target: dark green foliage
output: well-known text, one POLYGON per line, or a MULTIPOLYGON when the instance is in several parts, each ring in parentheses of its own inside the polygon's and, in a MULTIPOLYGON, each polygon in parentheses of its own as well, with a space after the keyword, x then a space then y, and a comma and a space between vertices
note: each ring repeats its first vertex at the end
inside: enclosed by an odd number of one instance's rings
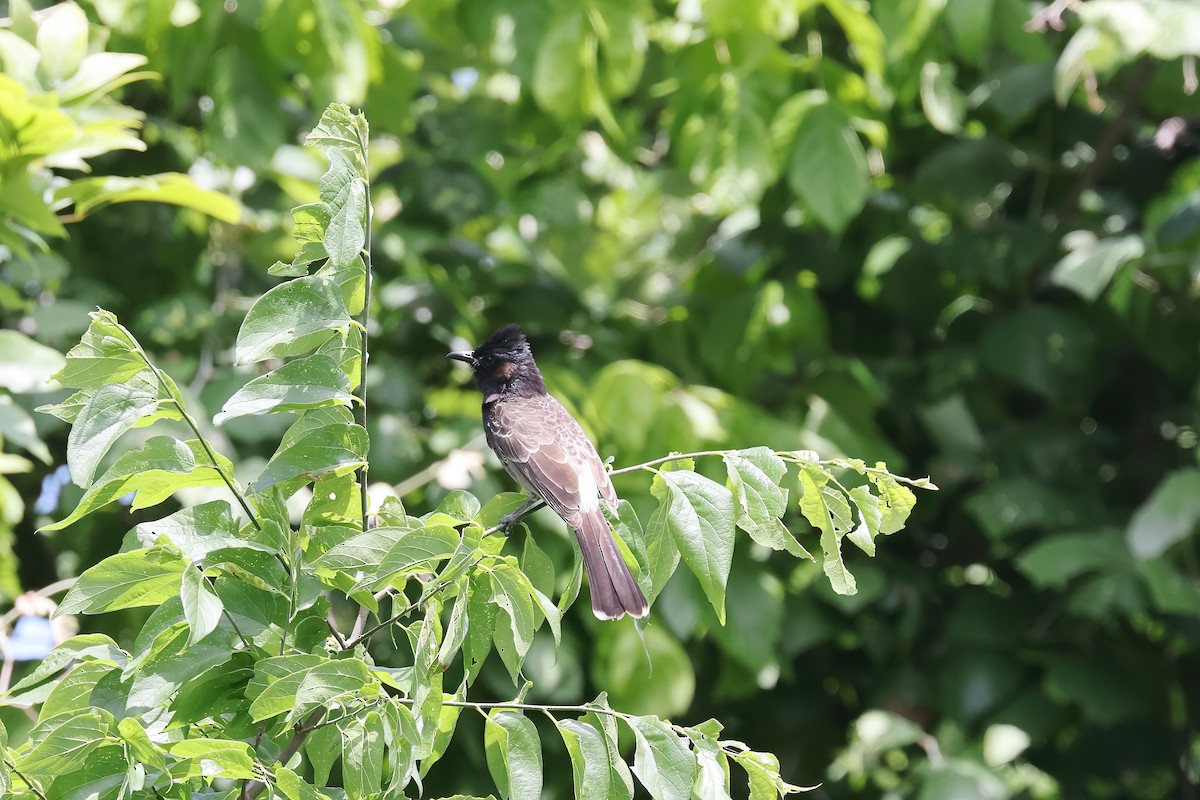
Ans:
MULTIPOLYGON (((359 603, 408 625, 371 634, 381 691, 412 698, 414 651, 422 652, 421 708, 389 703, 311 731, 295 770, 274 766, 277 795, 306 798, 313 778, 385 789, 415 761, 427 796, 493 794, 481 716, 448 701, 509 701, 528 677, 527 704, 574 704, 605 689, 624 712, 688 723, 718 716, 727 728, 672 729, 701 777, 735 764, 732 795, 770 798, 781 774, 831 795, 1177 798, 1197 779, 1197 424, 1198 97, 1187 86, 1197 10, 1186 0, 1072 3, 1062 32, 1022 0, 600 2, 459 0, 434 3, 83 2, 40 17, 14 1, 3 52, 0 147, 0 326, 0 596, 88 572, 71 604, 128 606, 83 622, 107 635, 55 684, 68 655, 9 699, 41 704, 45 722, 91 698, 84 769, 45 786, 51 796, 113 795, 141 778, 127 764, 204 762, 132 717, 165 702, 181 728, 224 714, 220 769, 239 775, 259 728, 245 707, 257 664, 288 646, 334 664, 326 618, 347 634, 359 603), (642 642, 632 627, 596 626, 575 604, 581 572, 551 515, 537 514, 506 544, 479 536, 513 507, 512 484, 480 450, 477 398, 440 357, 512 320, 528 328, 550 385, 621 467, 679 452, 712 451, 673 477, 618 475, 621 533, 656 605, 642 642), (369 186, 296 146, 332 100, 363 108, 372 124, 369 186), (46 385, 100 306, 143 343, 111 353, 118 379, 63 392, 46 385), (355 399, 366 287, 359 249, 373 257, 369 452, 355 399), (173 598, 142 607, 103 563, 145 550, 149 603, 171 575, 173 598), (374 481, 399 489, 376 530, 363 535, 356 474, 366 458, 374 481), (879 461, 942 486, 909 513, 906 488, 866 469, 879 461), (85 494, 68 479, 96 486, 70 530, 35 537, 34 529, 67 517, 85 494), (43 477, 70 452, 72 472, 35 512, 43 477), (148 507, 158 492, 183 484, 185 512, 148 507), (44 125, 13 134, 13 115, 35 103, 44 125), (252 526, 223 479, 254 489, 252 526), (315 492, 303 514, 281 500, 305 483, 315 492), (376 588, 407 580, 404 598, 375 600, 376 588), (421 608, 421 576, 444 576, 421 608), (703 520, 699 508, 728 508, 733 520, 703 520), (724 748, 736 739, 779 756, 724 748), (132 508, 111 502, 141 484, 132 508)), ((637 762, 632 727, 605 713, 557 717, 523 711, 538 732, 547 794, 641 785, 597 747, 637 762)), ((281 713, 252 757, 270 762, 290 736, 281 713)), ((11 746, 27 741, 31 724, 16 708, 0 709, 11 746)), ((338 665, 313 676, 311 700, 346 688, 338 665)), ((317 144, 338 147, 356 136, 326 128, 317 144)))

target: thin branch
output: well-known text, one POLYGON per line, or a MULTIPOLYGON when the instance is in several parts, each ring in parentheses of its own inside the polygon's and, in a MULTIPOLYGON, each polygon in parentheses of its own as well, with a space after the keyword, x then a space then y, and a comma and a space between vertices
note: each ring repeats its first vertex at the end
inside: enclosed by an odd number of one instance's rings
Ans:
MULTIPOLYGON (((410 603, 387 619, 346 641, 342 649, 350 649, 367 640, 375 633, 398 622, 410 613, 414 609, 418 608, 425 604, 433 595, 458 578, 461 571, 449 579, 436 581, 427 588, 416 601, 410 603)), ((481 556, 466 566, 467 570, 479 563, 483 556, 481 556)))
POLYGON ((12 773, 18 776, 29 788, 36 795, 42 800, 48 800, 47 796, 36 784, 23 774, 8 760, 4 759, 4 763, 12 773))
POLYGON ((643 470, 649 467, 675 460, 689 459, 710 456, 722 456, 731 451, 715 450, 701 451, 689 453, 674 453, 636 465, 621 468, 610 471, 610 475, 618 475, 643 470))
MULTIPOLYGON (((221 607, 222 613, 233 629, 247 650, 251 650, 251 643, 242 632, 234 620, 232 616, 222 602, 221 607)), ((209 577, 205 575, 203 570, 197 563, 192 562, 191 566, 199 571, 202 579, 209 587, 216 597, 215 583, 209 577)))
MULTIPOLYGON (((305 721, 296 725, 293 736, 280 752, 277 759, 279 763, 286 764, 299 749, 309 734, 318 727, 327 710, 323 706, 313 710, 305 721)), ((264 782, 253 779, 245 781, 239 796, 240 800, 254 800, 266 787, 264 782)))
MULTIPOLYGON (((367 365, 369 357, 369 324, 372 288, 372 262, 371 258, 373 211, 369 178, 366 174, 368 169, 368 144, 363 140, 361 148, 366 206, 365 237, 362 255, 365 273, 364 302, 360 323, 362 340, 358 387, 356 393, 359 400, 356 409, 357 423, 366 431, 367 425, 367 365)), ((361 503, 361 529, 366 531, 369 506, 367 483, 369 463, 365 458, 362 465, 357 472, 357 481, 360 487, 361 503)))
MULTIPOLYGON (((369 609, 365 606, 361 606, 351 633, 347 639, 340 642, 342 650, 348 649, 352 646, 346 642, 350 641, 357 642, 361 637, 370 613, 369 609)), ((392 593, 390 587, 376 592, 373 596, 377 603, 392 593)))
POLYGON ((137 351, 146 365, 151 369, 161 387, 167 394, 171 402, 176 405, 184 420, 194 433, 218 474, 235 497, 257 531, 262 529, 246 498, 231 476, 226 474, 210 444, 201 432, 196 422, 187 411, 182 403, 168 384, 161 370, 151 362, 144 350, 138 344, 137 351))
POLYGON ((332 610, 326 615, 326 622, 331 635, 337 643, 340 649, 346 649, 346 641, 337 629, 333 617, 332 610))

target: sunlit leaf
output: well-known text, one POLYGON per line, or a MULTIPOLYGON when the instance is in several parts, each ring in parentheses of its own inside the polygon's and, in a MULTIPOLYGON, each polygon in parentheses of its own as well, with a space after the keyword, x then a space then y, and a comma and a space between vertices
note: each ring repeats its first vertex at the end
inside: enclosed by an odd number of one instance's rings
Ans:
POLYGON ((537 731, 532 722, 522 715, 511 711, 497 710, 488 715, 485 726, 485 749, 489 771, 503 800, 540 800, 542 789, 542 759, 540 742, 537 731))
POLYGON ((337 333, 348 333, 350 317, 336 282, 326 277, 310 276, 295 279, 276 286, 257 299, 245 317, 237 338, 236 359, 239 364, 253 363, 274 357, 278 358, 308 354, 337 333))
POLYGON ((698 765, 689 748, 686 740, 673 731, 665 722, 655 717, 636 717, 627 721, 635 736, 636 748, 633 772, 654 800, 689 800, 698 774, 698 765))
POLYGON ((683 471, 663 471, 656 477, 652 490, 665 508, 665 524, 671 533, 685 564, 695 574, 722 623, 725 617, 725 586, 732 561, 734 533, 733 495, 727 488, 693 472, 683 471))
POLYGON ((253 379, 226 401, 221 411, 214 419, 214 423, 219 425, 231 419, 243 416, 285 411, 294 411, 330 405, 349 405, 353 399, 349 389, 349 380, 334 358, 325 354, 315 354, 291 362, 266 375, 253 379))

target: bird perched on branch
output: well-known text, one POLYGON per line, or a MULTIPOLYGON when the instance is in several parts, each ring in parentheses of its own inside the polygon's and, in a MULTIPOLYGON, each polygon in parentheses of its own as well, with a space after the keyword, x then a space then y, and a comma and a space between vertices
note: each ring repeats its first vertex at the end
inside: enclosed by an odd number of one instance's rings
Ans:
POLYGON ((509 526, 540 499, 562 518, 575 532, 590 583, 593 613, 600 619, 617 619, 627 614, 638 619, 647 615, 650 606, 620 552, 613 533, 600 505, 602 501, 615 513, 618 500, 610 478, 596 450, 575 419, 556 399, 549 395, 526 338, 515 323, 501 327, 473 351, 447 353, 447 357, 469 364, 483 396, 483 421, 487 442, 510 475, 532 495, 527 503, 502 521, 509 526))

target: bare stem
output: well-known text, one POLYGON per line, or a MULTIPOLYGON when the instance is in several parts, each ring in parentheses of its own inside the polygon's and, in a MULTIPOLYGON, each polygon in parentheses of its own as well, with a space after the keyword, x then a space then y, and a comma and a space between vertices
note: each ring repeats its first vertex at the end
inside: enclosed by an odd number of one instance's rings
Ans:
MULTIPOLYGON (((365 275, 364 302, 360 320, 362 343, 357 394, 359 401, 356 408, 357 422, 365 431, 367 426, 367 365, 369 357, 369 323, 372 289, 372 263, 371 259, 372 241, 373 210, 369 177, 366 173, 368 168, 368 142, 363 140, 360 153, 364 172, 364 185, 366 201, 365 238, 362 254, 365 275)), ((360 488, 361 502, 361 530, 367 530, 367 519, 369 508, 367 485, 369 465, 365 458, 363 464, 357 471, 357 480, 360 488)))
MULTIPOLYGON (((307 719, 295 727, 293 736, 280 752, 277 761, 282 764, 286 764, 299 749, 309 734, 319 726, 327 710, 322 706, 311 712, 307 719)), ((251 779, 244 782, 240 796, 240 800, 254 800, 265 788, 265 782, 251 779)))
POLYGON ((42 800, 48 800, 47 796, 34 782, 19 771, 12 763, 5 759, 3 762, 13 774, 17 775, 29 788, 34 793, 42 800))
POLYGON ((138 344, 137 352, 153 373, 157 381, 170 400, 178 409, 185 422, 192 430, 218 474, 237 500, 255 528, 261 531, 261 527, 245 496, 231 476, 222 468, 211 445, 201 432, 196 422, 187 411, 180 399, 172 388, 159 368, 152 363, 143 349, 138 344))

